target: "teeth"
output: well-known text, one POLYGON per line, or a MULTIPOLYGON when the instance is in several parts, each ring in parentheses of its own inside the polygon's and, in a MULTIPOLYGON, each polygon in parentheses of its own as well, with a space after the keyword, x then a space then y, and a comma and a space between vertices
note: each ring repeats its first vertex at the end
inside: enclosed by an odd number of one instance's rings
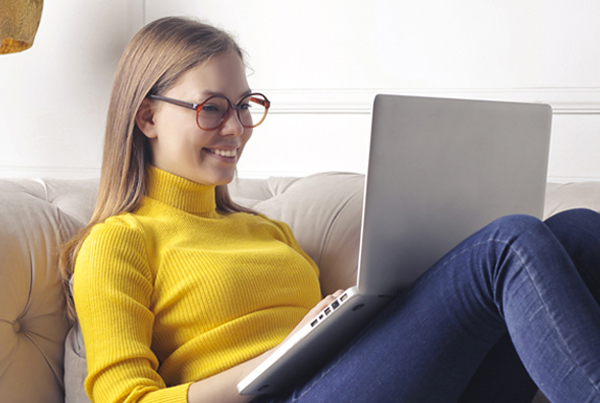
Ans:
POLYGON ((237 156, 237 149, 231 150, 222 150, 214 149, 211 151, 216 154, 221 156, 228 157, 233 157, 237 156))

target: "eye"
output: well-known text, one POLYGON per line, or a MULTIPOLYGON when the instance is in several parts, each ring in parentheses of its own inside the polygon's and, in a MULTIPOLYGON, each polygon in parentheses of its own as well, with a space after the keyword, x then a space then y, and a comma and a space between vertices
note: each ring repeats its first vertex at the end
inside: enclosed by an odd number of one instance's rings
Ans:
POLYGON ((252 105, 249 103, 245 102, 238 104, 238 108, 241 110, 247 110, 252 108, 252 105))
POLYGON ((215 113, 219 112, 220 109, 218 105, 216 104, 204 104, 201 111, 207 113, 215 113))

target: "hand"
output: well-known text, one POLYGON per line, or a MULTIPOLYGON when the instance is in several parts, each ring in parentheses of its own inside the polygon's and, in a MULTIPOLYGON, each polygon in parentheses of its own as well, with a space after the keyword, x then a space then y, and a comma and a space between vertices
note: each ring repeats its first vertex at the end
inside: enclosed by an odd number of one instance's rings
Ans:
POLYGON ((284 341, 288 339, 300 329, 310 322, 324 309, 340 296, 344 291, 340 289, 333 293, 325 297, 312 308, 298 324, 286 338, 284 341))
MULTIPOLYGON (((255 397, 253 396, 242 396, 237 393, 236 384, 267 358, 276 349, 272 349, 256 357, 215 375, 192 384, 188 390, 188 401, 191 403, 211 401, 228 402, 247 402, 255 397)), ((325 297, 311 309, 294 329, 286 339, 310 322, 326 307, 342 294, 343 290, 339 290, 325 297)))

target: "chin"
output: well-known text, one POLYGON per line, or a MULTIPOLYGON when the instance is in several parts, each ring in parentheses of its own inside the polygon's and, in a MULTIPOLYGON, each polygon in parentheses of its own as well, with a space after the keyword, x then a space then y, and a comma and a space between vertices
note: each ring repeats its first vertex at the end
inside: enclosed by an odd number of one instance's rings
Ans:
POLYGON ((199 182, 207 185, 214 186, 220 186, 227 185, 232 182, 234 176, 233 174, 231 175, 221 176, 209 178, 203 177, 199 182))

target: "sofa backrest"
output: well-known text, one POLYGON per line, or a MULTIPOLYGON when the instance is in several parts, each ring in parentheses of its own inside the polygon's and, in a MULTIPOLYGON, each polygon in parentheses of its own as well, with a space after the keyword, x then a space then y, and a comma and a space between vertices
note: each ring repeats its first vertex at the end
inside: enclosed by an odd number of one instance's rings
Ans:
MULTIPOLYGON (((64 341, 69 325, 66 319, 62 285, 57 267, 57 258, 60 245, 76 233, 90 217, 95 200, 98 180, 0 180, 0 402, 64 402, 63 383, 63 365, 64 341)), ((356 277, 364 176, 350 173, 325 173, 301 178, 242 179, 230 184, 230 191, 235 201, 289 224, 303 249, 316 261, 321 271, 321 283, 324 294, 353 285, 356 277)), ((584 207, 600 210, 600 183, 576 183, 564 185, 548 184, 545 217, 569 208, 584 207)), ((83 382, 84 373, 76 382, 83 382)))

